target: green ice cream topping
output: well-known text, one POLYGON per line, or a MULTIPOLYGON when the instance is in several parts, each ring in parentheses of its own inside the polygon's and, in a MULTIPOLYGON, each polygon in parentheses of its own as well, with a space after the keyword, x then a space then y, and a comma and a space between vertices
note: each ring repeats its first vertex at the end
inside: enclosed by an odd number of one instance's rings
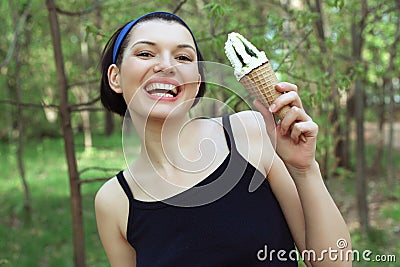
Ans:
POLYGON ((257 54, 255 54, 253 50, 250 49, 242 39, 240 39, 245 48, 245 50, 247 53, 249 55, 253 57, 254 57, 258 58, 257 54))

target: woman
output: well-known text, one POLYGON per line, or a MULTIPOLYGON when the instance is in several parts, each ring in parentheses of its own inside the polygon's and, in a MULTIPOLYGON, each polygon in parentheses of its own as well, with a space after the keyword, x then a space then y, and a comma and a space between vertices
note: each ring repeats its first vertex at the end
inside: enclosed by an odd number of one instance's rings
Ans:
POLYGON ((115 33, 104 50, 102 61, 101 99, 105 107, 123 116, 127 109, 141 141, 141 151, 137 159, 126 169, 105 183, 96 195, 95 203, 97 223, 100 237, 111 265, 119 267, 130 266, 297 266, 294 250, 296 245, 299 251, 314 251, 317 258, 304 259, 311 266, 351 266, 351 262, 328 259, 326 252, 331 248, 337 250, 337 241, 341 240, 350 244, 349 232, 341 215, 324 185, 315 157, 315 148, 318 127, 305 112, 294 84, 281 83, 275 88, 284 93, 268 110, 258 102, 254 102, 259 112, 247 111, 220 118, 191 120, 188 113, 190 109, 204 93, 204 78, 201 62, 202 58, 191 30, 178 16, 164 12, 153 12, 127 24, 115 33), (277 126, 271 115, 287 104, 293 108, 277 126), (251 182, 262 179, 262 185, 250 191, 251 182), (298 141, 301 134, 306 136, 307 142, 298 141), (271 140, 276 142, 276 156, 271 140))

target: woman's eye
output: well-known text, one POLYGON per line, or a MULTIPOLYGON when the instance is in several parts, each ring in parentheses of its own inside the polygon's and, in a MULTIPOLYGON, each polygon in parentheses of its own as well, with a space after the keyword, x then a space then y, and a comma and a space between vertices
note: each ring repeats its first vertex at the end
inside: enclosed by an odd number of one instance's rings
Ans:
POLYGON ((152 54, 149 52, 141 52, 137 54, 137 56, 142 57, 152 57, 152 54))
POLYGON ((189 56, 183 55, 181 55, 177 57, 177 60, 181 61, 185 61, 192 62, 192 60, 189 56))

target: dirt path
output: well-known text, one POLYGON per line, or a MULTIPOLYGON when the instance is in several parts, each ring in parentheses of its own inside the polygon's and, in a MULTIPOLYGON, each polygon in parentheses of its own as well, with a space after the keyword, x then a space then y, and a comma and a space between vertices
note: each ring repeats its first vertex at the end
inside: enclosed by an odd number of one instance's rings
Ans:
MULTIPOLYGON (((400 200, 397 198, 392 198, 387 196, 387 192, 390 191, 387 184, 387 177, 383 174, 374 174, 367 172, 368 201, 369 215, 371 226, 380 229, 392 229, 395 233, 400 233, 400 223, 391 219, 386 218, 382 216, 382 212, 386 207, 391 206, 400 200)), ((351 188, 352 193, 348 193, 349 189, 344 188, 344 182, 339 179, 332 179, 331 181, 327 181, 327 185, 344 217, 350 229, 355 229, 359 227, 357 203, 356 200, 356 192, 355 188, 351 188)), ((382 139, 385 146, 387 146, 389 142, 389 125, 385 124, 382 132, 378 130, 378 124, 376 123, 367 122, 365 125, 365 140, 367 144, 379 144, 382 139)), ((394 125, 393 140, 393 147, 397 154, 400 152, 400 122, 396 122, 394 125)), ((355 128, 353 125, 352 130, 352 138, 355 138, 355 128)), ((400 179, 400 169, 397 167, 397 177, 400 179)), ((345 181, 345 183, 351 183, 351 181, 345 181)), ((396 182, 400 185, 400 181, 396 182)))
MULTIPOLYGON (((370 144, 378 144, 381 137, 382 138, 383 138, 384 143, 386 146, 389 142, 389 136, 390 132, 389 125, 385 124, 383 128, 383 132, 382 136, 380 136, 380 132, 378 130, 378 124, 376 123, 366 122, 365 125, 365 140, 370 144)), ((397 150, 400 150, 400 122, 396 122, 393 126, 394 129, 393 134, 393 148, 397 150)))

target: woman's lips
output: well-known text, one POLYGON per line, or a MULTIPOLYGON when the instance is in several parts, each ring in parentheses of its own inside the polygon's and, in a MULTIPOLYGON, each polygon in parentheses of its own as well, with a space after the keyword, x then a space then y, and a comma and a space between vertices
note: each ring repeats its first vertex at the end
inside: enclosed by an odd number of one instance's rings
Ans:
POLYGON ((149 80, 143 88, 146 95, 153 99, 157 100, 166 101, 173 101, 177 100, 180 94, 181 90, 181 88, 176 80, 172 79, 162 78, 154 78, 150 80, 149 80))

